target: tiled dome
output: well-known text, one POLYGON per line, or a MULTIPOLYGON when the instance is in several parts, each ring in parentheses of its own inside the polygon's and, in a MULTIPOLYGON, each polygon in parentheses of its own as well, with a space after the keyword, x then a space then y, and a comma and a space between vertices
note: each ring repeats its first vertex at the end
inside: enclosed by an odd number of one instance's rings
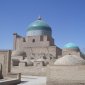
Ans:
POLYGON ((40 35, 51 35, 51 27, 45 22, 40 18, 42 17, 39 17, 36 21, 32 22, 28 27, 27 32, 27 36, 31 36, 40 35))
POLYGON ((79 47, 73 43, 66 43, 68 44, 64 45, 64 48, 70 48, 79 49, 79 47))

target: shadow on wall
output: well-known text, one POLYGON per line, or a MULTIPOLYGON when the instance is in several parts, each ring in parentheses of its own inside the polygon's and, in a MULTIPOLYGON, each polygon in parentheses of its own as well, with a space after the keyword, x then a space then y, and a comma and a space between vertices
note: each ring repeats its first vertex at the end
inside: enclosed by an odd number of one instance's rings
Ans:
POLYGON ((2 70, 2 64, 0 64, 0 79, 3 79, 2 70))

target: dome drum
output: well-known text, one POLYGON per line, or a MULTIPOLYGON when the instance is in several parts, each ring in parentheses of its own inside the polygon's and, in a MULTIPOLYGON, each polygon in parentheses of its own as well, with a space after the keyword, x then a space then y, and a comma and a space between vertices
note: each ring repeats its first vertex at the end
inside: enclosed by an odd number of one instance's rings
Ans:
POLYGON ((74 52, 80 52, 80 49, 78 48, 64 48, 63 51, 67 51, 74 52))
POLYGON ((42 35, 40 36, 45 35, 51 36, 49 35, 51 35, 51 31, 43 30, 29 30, 31 31, 27 32, 27 35, 30 36, 37 36, 42 35))

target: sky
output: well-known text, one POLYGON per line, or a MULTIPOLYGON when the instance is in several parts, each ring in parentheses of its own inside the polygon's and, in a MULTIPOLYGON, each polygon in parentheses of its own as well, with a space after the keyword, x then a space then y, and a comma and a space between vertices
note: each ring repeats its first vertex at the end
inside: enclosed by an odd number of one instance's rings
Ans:
POLYGON ((80 47, 80 49, 84 49, 85 47, 85 14, 85 0, 0 0, 0 49, 12 49, 13 47, 13 33, 15 32, 22 36, 26 36, 27 28, 29 25, 31 23, 36 20, 38 19, 36 18, 40 15, 45 22, 47 22, 52 29, 52 35, 55 40, 55 43, 58 47, 63 48, 63 46, 67 43, 71 42, 74 43, 80 47))

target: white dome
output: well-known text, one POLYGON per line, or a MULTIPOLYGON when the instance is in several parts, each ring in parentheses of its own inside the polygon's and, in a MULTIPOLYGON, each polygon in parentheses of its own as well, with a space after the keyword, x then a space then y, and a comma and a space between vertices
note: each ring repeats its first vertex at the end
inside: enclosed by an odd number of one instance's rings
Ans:
POLYGON ((80 65, 85 64, 85 60, 78 56, 74 55, 66 55, 58 59, 54 62, 54 65, 80 65))
POLYGON ((27 66, 33 66, 33 62, 29 60, 27 62, 27 66))
POLYGON ((43 61, 44 63, 45 60, 41 58, 34 61, 43 61))
POLYGON ((25 60, 20 60, 20 62, 25 63, 26 63, 26 66, 33 66, 33 62, 27 59, 23 59, 25 60))
POLYGON ((34 59, 30 60, 30 61, 34 63, 35 60, 34 59))
POLYGON ((25 52, 19 50, 16 50, 12 51, 12 56, 25 56, 25 52))

